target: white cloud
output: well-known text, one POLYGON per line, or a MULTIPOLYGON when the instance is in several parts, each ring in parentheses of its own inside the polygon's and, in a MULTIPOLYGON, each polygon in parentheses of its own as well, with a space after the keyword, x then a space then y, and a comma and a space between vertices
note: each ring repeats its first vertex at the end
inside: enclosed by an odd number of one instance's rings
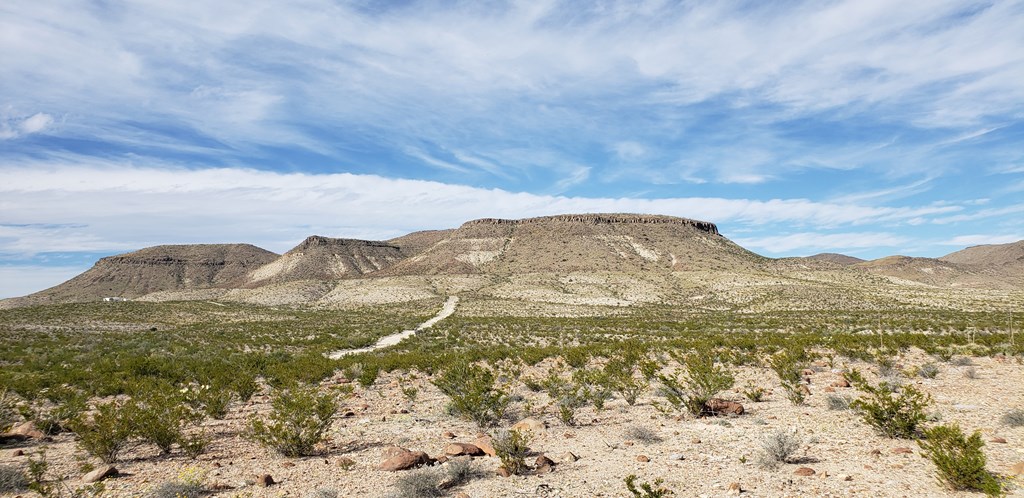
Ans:
POLYGON ((16 117, 0 115, 0 139, 12 139, 27 135, 38 133, 44 131, 54 123, 54 119, 51 115, 40 112, 27 117, 16 117))
POLYGON ((54 121, 53 117, 45 113, 37 113, 22 121, 19 126, 21 131, 25 134, 29 134, 41 132, 51 125, 54 121))
POLYGON ((774 236, 741 238, 734 241, 745 247, 760 249, 771 254, 783 254, 787 253, 828 250, 833 251, 849 249, 877 248, 882 247, 895 247, 906 243, 912 239, 891 233, 865 232, 825 234, 810 232, 774 236))
POLYGON ((1024 239, 1024 235, 995 235, 973 234, 971 235, 965 235, 957 236, 938 243, 942 245, 953 246, 973 246, 978 245, 1001 244, 1016 242, 1024 239))

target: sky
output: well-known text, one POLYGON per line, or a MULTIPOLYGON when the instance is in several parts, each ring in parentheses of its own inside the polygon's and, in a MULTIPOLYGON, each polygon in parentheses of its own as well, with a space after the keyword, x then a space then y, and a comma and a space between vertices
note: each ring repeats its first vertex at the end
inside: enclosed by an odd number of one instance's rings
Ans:
POLYGON ((869 259, 895 254, 935 257, 973 245, 1024 240, 1024 1, 961 1, 895 2, 888 0, 667 2, 565 2, 308 0, 288 1, 6 0, 0 4, 0 297, 22 295, 51 286, 89 268, 98 258, 160 244, 245 242, 283 253, 310 234, 383 240, 417 230, 452 228, 470 219, 589 212, 630 212, 672 215, 713 221, 729 239, 771 258, 839 252, 869 259))

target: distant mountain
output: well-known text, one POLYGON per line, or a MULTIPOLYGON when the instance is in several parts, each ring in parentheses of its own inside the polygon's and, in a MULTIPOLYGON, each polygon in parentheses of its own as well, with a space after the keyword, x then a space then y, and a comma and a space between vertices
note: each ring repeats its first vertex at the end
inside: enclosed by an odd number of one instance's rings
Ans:
POLYGON ((277 259, 280 255, 249 244, 198 244, 194 245, 166 245, 156 246, 125 254, 102 258, 92 268, 64 283, 29 296, 33 302, 95 301, 107 297, 135 298, 157 291, 239 287, 246 282, 248 273, 277 259))
POLYGON ((310 236, 297 246, 278 258, 252 271, 247 278, 248 286, 256 286, 264 284, 306 280, 323 280, 327 281, 360 277, 391 266, 405 257, 398 246, 383 242, 315 236, 310 236))
POLYGON ((964 265, 981 266, 1024 265, 1024 240, 1005 244, 975 246, 951 253, 938 259, 946 262, 964 265))
POLYGON ((821 253, 815 255, 809 256, 803 259, 833 263, 845 266, 853 265, 855 264, 864 262, 865 260, 847 255, 835 253, 821 253))

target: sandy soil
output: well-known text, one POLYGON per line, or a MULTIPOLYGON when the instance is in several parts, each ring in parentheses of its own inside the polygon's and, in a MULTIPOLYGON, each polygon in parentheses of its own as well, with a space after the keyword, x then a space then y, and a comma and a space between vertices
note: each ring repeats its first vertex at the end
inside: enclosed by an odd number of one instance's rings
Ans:
POLYGON ((437 323, 453 314, 456 308, 458 301, 458 296, 450 296, 446 301, 439 313, 430 319, 411 330, 406 330, 380 338, 374 345, 363 348, 336 351, 329 354, 328 357, 332 359, 338 359, 344 356, 372 351, 396 345, 420 331, 429 328, 437 323))

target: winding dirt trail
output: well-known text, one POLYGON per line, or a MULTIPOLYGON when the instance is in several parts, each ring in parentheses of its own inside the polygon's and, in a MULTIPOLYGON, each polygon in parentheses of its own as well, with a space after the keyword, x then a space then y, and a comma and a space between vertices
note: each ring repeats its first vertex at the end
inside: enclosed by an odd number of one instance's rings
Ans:
POLYGON ((380 338, 374 345, 362 348, 341 350, 330 353, 327 356, 332 359, 338 359, 344 356, 368 352, 395 345, 420 331, 430 327, 453 314, 456 308, 458 301, 458 296, 449 296, 439 313, 430 319, 411 330, 406 330, 380 338))

